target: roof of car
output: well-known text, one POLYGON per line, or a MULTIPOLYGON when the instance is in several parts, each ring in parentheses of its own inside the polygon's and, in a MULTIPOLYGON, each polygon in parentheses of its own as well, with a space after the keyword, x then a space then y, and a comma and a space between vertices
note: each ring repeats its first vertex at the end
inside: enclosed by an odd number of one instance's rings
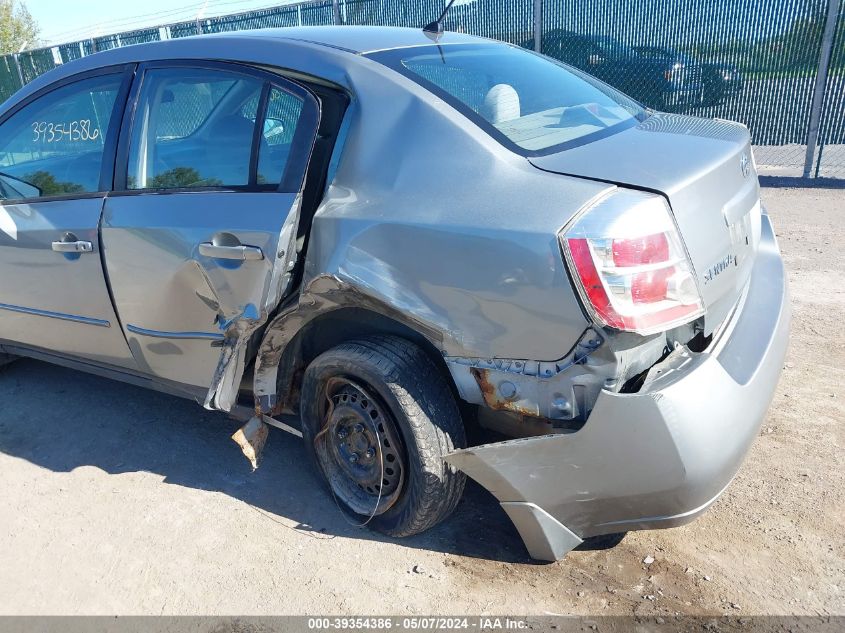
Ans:
POLYGON ((54 82, 81 73, 113 65, 172 59, 213 59, 272 65, 279 65, 282 46, 288 50, 283 55, 286 67, 345 85, 342 57, 354 57, 371 52, 420 46, 482 43, 492 41, 460 33, 446 32, 436 39, 419 28, 360 26, 312 26, 262 29, 225 32, 131 45, 100 52, 61 65, 37 77, 0 105, 0 115, 22 100, 54 82), (324 55, 314 55, 322 49, 324 55), (276 42, 281 46, 273 47, 272 42, 276 42))
POLYGON ((262 37, 305 41, 340 49, 359 54, 364 54, 377 51, 435 44, 448 44, 480 42, 480 37, 453 32, 445 32, 436 40, 420 28, 376 26, 345 26, 313 26, 258 29, 216 34, 215 37, 262 37))

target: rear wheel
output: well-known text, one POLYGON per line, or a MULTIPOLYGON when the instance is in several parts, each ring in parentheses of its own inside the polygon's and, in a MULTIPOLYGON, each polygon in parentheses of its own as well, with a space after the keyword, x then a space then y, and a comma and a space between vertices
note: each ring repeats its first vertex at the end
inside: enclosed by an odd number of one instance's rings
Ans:
POLYGON ((439 523, 453 511, 463 491, 466 476, 444 462, 443 456, 466 445, 462 420, 452 393, 436 365, 418 346, 398 337, 376 336, 339 345, 318 357, 307 367, 302 386, 302 412, 303 434, 307 449, 339 505, 359 521, 392 536, 409 536, 423 531, 439 523))

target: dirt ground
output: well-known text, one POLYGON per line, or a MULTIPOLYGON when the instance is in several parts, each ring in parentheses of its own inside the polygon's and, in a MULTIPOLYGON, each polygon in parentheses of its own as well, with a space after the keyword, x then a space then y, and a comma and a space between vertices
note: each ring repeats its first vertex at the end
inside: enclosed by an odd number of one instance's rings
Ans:
POLYGON ((789 271, 794 310, 791 347, 769 417, 734 483, 708 513, 687 527, 630 534, 613 549, 573 552, 557 564, 532 563, 503 512, 486 491, 472 484, 453 518, 429 533, 407 540, 389 539, 348 524, 311 473, 298 438, 273 430, 263 464, 255 474, 229 437, 238 424, 189 402, 29 360, 17 362, 0 375, 0 614, 481 614, 828 614, 845 615, 845 387, 845 338, 841 329, 845 305, 845 189, 765 189, 764 199, 773 217, 789 271))

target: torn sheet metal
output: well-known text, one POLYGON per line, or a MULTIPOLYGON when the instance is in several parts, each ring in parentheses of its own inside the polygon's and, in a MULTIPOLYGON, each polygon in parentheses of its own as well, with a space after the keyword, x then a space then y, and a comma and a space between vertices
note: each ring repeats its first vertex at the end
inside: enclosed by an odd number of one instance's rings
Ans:
MULTIPOLYGON (((246 362, 248 344, 253 334, 265 324, 289 288, 297 257, 295 244, 300 215, 302 198, 300 193, 295 199, 280 232, 277 251, 272 254, 273 264, 268 271, 264 285, 255 285, 260 291, 260 296, 253 296, 253 302, 233 306, 231 299, 237 296, 227 281, 224 270, 219 281, 213 273, 221 269, 208 272, 209 287, 214 291, 218 307, 218 325, 225 335, 220 356, 204 405, 207 409, 229 411, 236 401, 246 362)), ((264 254, 269 258, 271 254, 264 254)))
POLYGON ((250 461, 253 471, 258 468, 260 458, 269 434, 269 427, 263 420, 261 416, 254 416, 240 429, 233 434, 232 438, 240 447, 246 458, 250 461))
MULTIPOLYGON (((258 414, 249 418, 245 425, 230 437, 240 446, 245 456, 250 462, 254 471, 258 467, 262 453, 267 441, 270 427, 275 427, 301 439, 303 436, 300 430, 282 421, 263 415, 258 414)), ((232 408, 234 413, 233 417, 239 417, 245 407, 236 406, 232 408)))

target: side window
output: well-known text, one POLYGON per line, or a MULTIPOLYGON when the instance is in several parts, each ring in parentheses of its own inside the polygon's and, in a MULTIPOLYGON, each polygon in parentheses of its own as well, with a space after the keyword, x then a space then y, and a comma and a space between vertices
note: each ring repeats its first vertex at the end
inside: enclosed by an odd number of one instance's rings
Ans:
POLYGON ((303 102, 300 98, 273 86, 269 94, 266 116, 263 122, 263 131, 259 148, 257 179, 258 183, 278 183, 282 178, 286 166, 290 157, 295 133, 298 127, 303 108, 303 102))
POLYGON ((121 74, 112 74, 78 81, 53 90, 25 106, 0 125, 0 196, 4 199, 46 197, 98 191, 105 140, 122 78, 121 74))
POLYGON ((250 163, 255 125, 255 110, 264 84, 260 79, 221 70, 208 69, 166 68, 149 70, 145 73, 137 104, 130 141, 127 183, 129 189, 162 189, 219 186, 244 186, 250 184, 250 163))

